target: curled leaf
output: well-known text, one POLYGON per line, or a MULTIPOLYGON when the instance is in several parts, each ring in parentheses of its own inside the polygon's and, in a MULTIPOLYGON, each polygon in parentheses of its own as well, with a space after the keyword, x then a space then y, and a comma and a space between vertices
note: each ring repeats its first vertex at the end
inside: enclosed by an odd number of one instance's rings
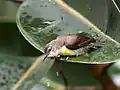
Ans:
POLYGON ((82 32, 88 33, 89 34, 93 37, 95 37, 98 41, 99 39, 98 45, 102 45, 102 49, 101 47, 100 49, 90 53, 86 53, 86 54, 81 56, 69 58, 67 61, 72 62, 82 63, 97 64, 114 62, 119 60, 120 50, 120 45, 119 43, 103 33, 101 31, 87 25, 77 18, 73 16, 67 12, 57 4, 53 1, 43 0, 26 0, 20 7, 17 14, 17 24, 21 33, 34 47, 43 52, 44 48, 45 45, 49 42, 54 39, 59 35, 68 34, 70 33, 75 34, 82 32))

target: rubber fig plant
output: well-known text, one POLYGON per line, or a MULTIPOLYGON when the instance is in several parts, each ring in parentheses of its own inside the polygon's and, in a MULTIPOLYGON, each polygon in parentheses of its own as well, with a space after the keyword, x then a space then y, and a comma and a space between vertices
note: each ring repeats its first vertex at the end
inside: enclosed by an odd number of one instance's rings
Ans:
MULTIPOLYGON (((120 57, 119 58, 120 52, 120 43, 113 39, 109 36, 104 33, 96 26, 92 23, 80 13, 78 12, 74 9, 61 0, 25 0, 23 4, 20 7, 17 13, 17 17, 16 19, 17 25, 21 33, 28 42, 33 45, 36 49, 37 49, 45 55, 39 56, 42 57, 40 61, 36 61, 31 68, 27 71, 29 71, 34 67, 34 69, 38 69, 42 70, 44 66, 44 62, 48 62, 49 60, 48 66, 46 64, 46 67, 51 66, 53 65, 54 60, 50 60, 48 59, 62 60, 66 62, 77 63, 82 63, 87 64, 91 67, 94 74, 99 81, 101 77, 102 76, 100 76, 104 67, 109 66, 109 63, 112 63, 118 61, 120 57), (97 69, 100 71, 95 71, 97 69), (38 64, 41 62, 41 65, 38 64)), ((44 69, 44 74, 41 74, 43 75, 39 78, 38 71, 37 73, 32 69, 32 72, 28 72, 31 73, 37 77, 36 79, 40 78, 44 76, 44 75, 48 70, 48 68, 47 68, 46 72, 44 69)), ((25 75, 27 74, 25 74, 19 84, 26 79, 25 75)), ((65 82, 66 82, 64 74, 62 73, 65 82)), ((92 90, 96 90, 94 87, 92 90)), ((29 87, 29 89, 31 88, 33 87, 29 87)), ((18 89, 14 89, 12 90, 16 90, 18 89)), ((79 89, 77 90, 81 90, 83 89, 79 89)), ((62 72, 62 70, 59 71, 62 72)), ((92 89, 87 89, 90 90, 92 89)))

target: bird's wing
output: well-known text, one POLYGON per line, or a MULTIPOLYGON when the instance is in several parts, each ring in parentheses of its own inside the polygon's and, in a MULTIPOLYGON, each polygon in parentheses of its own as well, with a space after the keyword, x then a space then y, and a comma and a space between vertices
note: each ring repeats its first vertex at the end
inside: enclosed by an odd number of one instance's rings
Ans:
POLYGON ((95 42, 95 40, 96 39, 85 36, 77 36, 77 38, 73 40, 71 39, 72 40, 68 39, 71 41, 68 41, 68 42, 65 46, 69 49, 75 50, 88 45, 93 42, 95 42))

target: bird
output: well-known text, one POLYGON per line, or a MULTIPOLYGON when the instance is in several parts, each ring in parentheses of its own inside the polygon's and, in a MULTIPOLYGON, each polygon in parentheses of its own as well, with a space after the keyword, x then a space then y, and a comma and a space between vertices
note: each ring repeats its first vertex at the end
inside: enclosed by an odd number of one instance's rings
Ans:
MULTIPOLYGON (((85 33, 80 33, 76 34, 66 34, 58 36, 57 38, 51 41, 47 44, 46 45, 44 51, 46 55, 43 59, 43 61, 48 57, 54 57, 55 59, 55 64, 58 69, 59 67, 59 72, 58 72, 62 77, 64 81, 66 88, 68 87, 68 82, 66 77, 64 73, 64 70, 61 69, 59 63, 58 63, 60 55, 61 56, 76 56, 85 54, 86 52, 90 50, 90 48, 94 46, 95 45, 91 44, 96 42, 96 39, 92 37, 85 33)), ((68 90, 67 88, 66 90, 68 90)))
POLYGON ((57 38, 49 42, 45 47, 44 52, 46 53, 47 57, 53 57, 68 56, 73 56, 77 55, 76 56, 84 54, 91 48, 90 44, 92 45, 94 44, 91 44, 96 42, 96 39, 85 33, 80 33, 78 34, 66 34, 58 36, 57 38))

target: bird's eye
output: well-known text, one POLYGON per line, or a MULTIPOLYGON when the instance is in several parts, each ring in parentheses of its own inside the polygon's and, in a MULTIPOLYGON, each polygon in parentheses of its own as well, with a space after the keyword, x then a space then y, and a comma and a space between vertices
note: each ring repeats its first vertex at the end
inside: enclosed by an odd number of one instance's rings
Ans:
POLYGON ((50 53, 51 49, 51 48, 49 48, 48 50, 50 53))
POLYGON ((47 50, 47 52, 50 52, 52 48, 50 46, 47 50))
POLYGON ((51 51, 51 47, 49 47, 47 46, 44 50, 45 53, 49 53, 51 51))

